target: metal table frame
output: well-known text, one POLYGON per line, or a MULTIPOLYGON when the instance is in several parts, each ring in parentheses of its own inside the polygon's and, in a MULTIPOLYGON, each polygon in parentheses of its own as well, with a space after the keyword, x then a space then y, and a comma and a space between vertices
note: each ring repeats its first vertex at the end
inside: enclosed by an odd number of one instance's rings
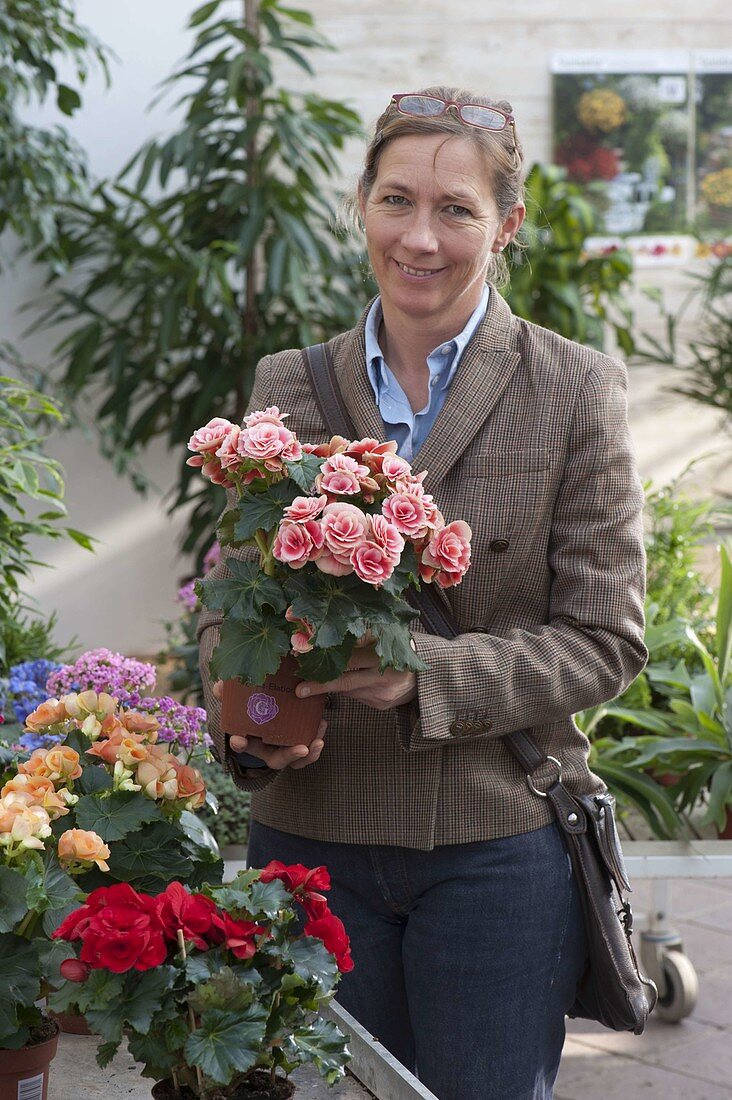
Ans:
POLYGON ((640 955, 645 972, 658 984, 659 1001, 654 1014, 666 1022, 677 1022, 691 1014, 697 1002, 699 989, 698 977, 691 961, 684 952, 681 936, 670 924, 671 900, 670 879, 732 877, 732 841, 696 839, 687 841, 622 841, 622 848, 630 881, 648 879, 652 881, 652 906, 640 937, 640 955))

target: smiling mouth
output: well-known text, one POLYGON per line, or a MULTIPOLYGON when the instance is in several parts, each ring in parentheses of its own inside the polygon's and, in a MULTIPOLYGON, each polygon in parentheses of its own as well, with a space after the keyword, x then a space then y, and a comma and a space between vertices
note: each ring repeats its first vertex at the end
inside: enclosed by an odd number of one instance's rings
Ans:
POLYGON ((417 269, 395 260, 396 265, 407 274, 415 277, 426 278, 434 275, 443 270, 443 268, 435 269, 417 269))

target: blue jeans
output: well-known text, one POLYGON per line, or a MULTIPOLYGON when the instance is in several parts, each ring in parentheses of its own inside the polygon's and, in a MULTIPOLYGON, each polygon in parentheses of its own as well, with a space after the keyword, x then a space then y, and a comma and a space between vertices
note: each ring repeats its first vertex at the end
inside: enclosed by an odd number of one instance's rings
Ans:
POLYGON ((565 1036, 565 1014, 573 1002, 576 984, 586 965, 587 949, 581 905, 561 830, 556 824, 507 838, 420 850, 401 847, 331 843, 291 835, 252 821, 249 851, 249 866, 260 867, 273 859, 310 866, 327 865, 332 881, 330 907, 343 921, 351 941, 355 969, 341 978, 336 1000, 379 1040, 441 1100, 551 1100, 565 1036))

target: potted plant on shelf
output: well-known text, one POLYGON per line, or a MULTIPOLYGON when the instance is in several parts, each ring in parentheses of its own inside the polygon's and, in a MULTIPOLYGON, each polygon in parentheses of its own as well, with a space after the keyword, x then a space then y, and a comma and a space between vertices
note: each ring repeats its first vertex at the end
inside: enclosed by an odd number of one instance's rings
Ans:
POLYGON ((197 831, 194 813, 205 802, 205 787, 199 771, 175 754, 176 745, 157 740, 162 725, 153 714, 121 706, 113 696, 86 690, 46 700, 26 718, 25 734, 35 746, 30 754, 21 751, 3 771, 0 781, 0 1030, 0 1047, 21 1048, 43 1025, 34 1001, 60 982, 49 937, 68 911, 86 892, 106 882, 128 882, 155 890, 176 878, 196 883, 220 880, 223 867, 203 828, 197 831))
POLYGON ((68 980, 51 999, 56 1007, 78 1006, 103 1037, 96 1060, 106 1067, 126 1035, 131 1055, 142 1065, 142 1074, 156 1080, 151 1094, 159 1100, 196 1097, 223 1100, 286 1100, 295 1090, 288 1076, 297 1066, 312 1062, 330 1085, 342 1077, 349 1056, 345 1038, 334 1024, 315 1015, 332 996, 340 973, 352 969, 348 939, 341 921, 331 913, 323 893, 331 887, 327 870, 272 862, 263 870, 246 870, 225 886, 206 886, 195 894, 176 881, 154 897, 123 884, 97 890, 67 917, 53 935, 57 946, 77 945, 80 952, 60 965, 68 980), (306 919, 301 933, 299 926, 301 913, 306 919))
POLYGON ((48 938, 62 917, 83 895, 83 887, 75 880, 95 867, 102 873, 108 872, 109 849, 97 832, 69 827, 68 817, 80 796, 74 789, 82 775, 78 753, 66 745, 43 751, 44 767, 37 756, 28 770, 22 768, 5 782, 0 793, 0 1096, 47 1096, 48 1068, 56 1051, 58 1024, 46 1015, 37 1003, 60 978, 59 965, 64 953, 48 938))
POLYGON ((687 813, 702 801, 707 805, 701 825, 715 824, 719 837, 732 839, 732 566, 728 549, 721 547, 721 575, 713 647, 707 647, 688 624, 677 628, 701 658, 701 671, 689 671, 683 659, 674 665, 650 664, 646 673, 654 688, 665 696, 667 706, 637 712, 635 719, 651 733, 621 740, 616 751, 626 763, 637 769, 651 768, 677 777, 676 783, 668 789, 678 813, 687 813))
POLYGON ((326 682, 342 674, 359 639, 371 635, 382 668, 421 671, 426 667, 411 647, 408 625, 417 613, 404 596, 423 581, 445 587, 460 583, 470 561, 470 527, 460 520, 448 524, 423 486, 424 474, 413 474, 410 464, 396 454, 397 444, 369 439, 350 441, 338 436, 321 445, 303 444, 283 424, 287 415, 272 407, 246 417, 242 428, 218 417, 193 433, 188 448, 196 453, 187 461, 210 480, 230 490, 230 506, 222 518, 218 533, 229 575, 212 572, 196 588, 205 607, 222 613, 221 638, 210 663, 213 677, 224 681, 222 723, 228 733, 253 734, 272 744, 307 743, 315 737, 324 701, 322 694, 306 700, 295 697, 294 688, 298 678, 326 682), (245 553, 225 556, 229 547, 245 553))

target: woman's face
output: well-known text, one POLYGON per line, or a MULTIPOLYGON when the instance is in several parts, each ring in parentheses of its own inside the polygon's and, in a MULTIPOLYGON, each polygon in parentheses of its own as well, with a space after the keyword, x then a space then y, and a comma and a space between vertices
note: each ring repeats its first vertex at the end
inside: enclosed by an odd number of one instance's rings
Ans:
POLYGON ((525 212, 522 205, 516 207, 505 221, 500 218, 483 158, 470 139, 439 134, 406 136, 392 140, 380 156, 377 177, 369 195, 359 197, 370 262, 381 293, 385 316, 400 314, 407 317, 462 327, 480 301, 491 253, 506 245, 519 229, 525 212))

